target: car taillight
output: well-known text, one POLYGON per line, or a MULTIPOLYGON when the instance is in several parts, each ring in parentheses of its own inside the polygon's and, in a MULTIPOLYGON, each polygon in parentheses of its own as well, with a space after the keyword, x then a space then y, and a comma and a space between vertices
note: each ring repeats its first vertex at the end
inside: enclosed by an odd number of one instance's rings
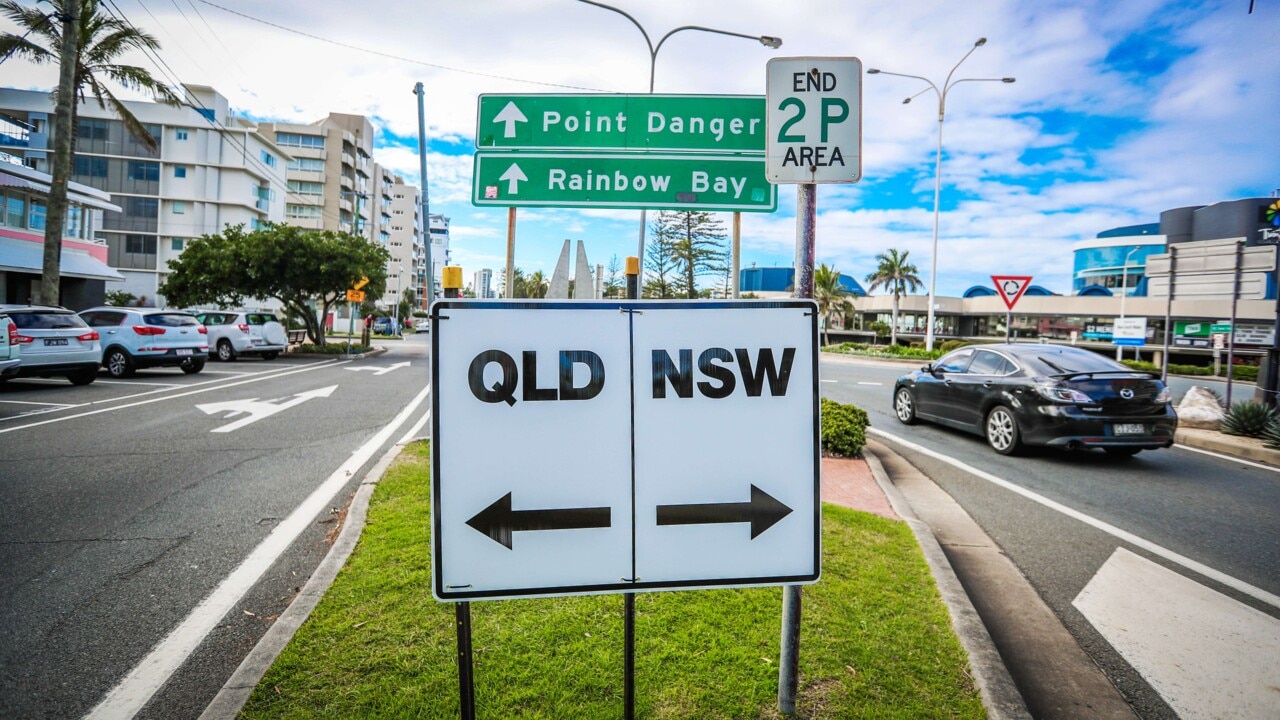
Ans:
POLYGON ((207 335, 208 332, 206 327, 202 325, 198 327, 198 333, 201 334, 207 335))
POLYGON ((17 342, 16 338, 18 337, 17 332, 17 328, 16 323, 10 322, 7 329, 7 333, 10 345, 17 342))
POLYGON ((33 337, 21 335, 12 332, 10 335, 11 342, 17 344, 28 344, 34 341, 33 337))
POLYGON ((1052 401, 1067 403, 1081 403, 1090 404, 1094 402, 1089 396, 1084 393, 1074 389, 1053 384, 1038 384, 1034 387, 1040 395, 1052 401))
POLYGON ((134 332, 140 335, 146 336, 163 335, 165 332, 165 328, 141 325, 135 325, 133 328, 134 332))
POLYGON ((245 334, 249 334, 249 325, 245 323, 237 324, 238 329, 245 334))
POLYGON ((1160 390, 1155 399, 1155 403, 1162 404, 1171 402, 1172 396, 1170 388, 1166 386, 1160 390))
POLYGON ((84 342, 96 341, 100 339, 100 334, 96 331, 91 331, 77 337, 77 340, 84 342))

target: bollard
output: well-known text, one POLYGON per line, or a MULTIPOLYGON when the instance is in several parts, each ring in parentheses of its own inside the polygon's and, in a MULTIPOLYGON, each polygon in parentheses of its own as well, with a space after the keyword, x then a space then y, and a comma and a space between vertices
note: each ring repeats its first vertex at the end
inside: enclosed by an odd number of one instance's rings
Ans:
POLYGON ((442 269, 442 283, 444 290, 444 296, 447 298, 457 298, 461 297, 462 280, 462 268, 459 266, 447 266, 442 269))
POLYGON ((626 291, 626 295, 627 299, 639 299, 640 295, 639 279, 640 275, 640 260, 638 257, 630 256, 625 259, 626 291))

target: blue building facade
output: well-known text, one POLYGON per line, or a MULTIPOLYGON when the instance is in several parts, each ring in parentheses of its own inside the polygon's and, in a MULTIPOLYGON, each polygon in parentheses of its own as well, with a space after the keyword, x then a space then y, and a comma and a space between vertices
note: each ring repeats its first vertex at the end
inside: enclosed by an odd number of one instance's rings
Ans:
MULTIPOLYGON (((791 291, 794 283, 795 268, 789 267, 771 267, 767 268, 753 267, 740 270, 740 293, 759 292, 778 293, 791 291)), ((840 278, 840 285, 853 296, 863 296, 867 294, 865 290, 855 278, 841 273, 840 278)))

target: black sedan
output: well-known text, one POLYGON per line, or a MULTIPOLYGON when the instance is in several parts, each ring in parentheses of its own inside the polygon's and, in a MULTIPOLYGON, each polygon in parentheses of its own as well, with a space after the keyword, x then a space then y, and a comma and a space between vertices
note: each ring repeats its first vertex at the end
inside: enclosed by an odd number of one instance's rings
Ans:
POLYGON ((1135 371, 1094 352, 1070 346, 1035 344, 976 345, 961 348, 897 380, 892 401, 896 417, 907 425, 923 419, 983 435, 996 452, 1012 456, 1025 445, 1055 446, 1070 449, 1099 447, 1117 456, 1131 456, 1142 450, 1172 446, 1177 422, 1168 388, 1152 373, 1135 371))

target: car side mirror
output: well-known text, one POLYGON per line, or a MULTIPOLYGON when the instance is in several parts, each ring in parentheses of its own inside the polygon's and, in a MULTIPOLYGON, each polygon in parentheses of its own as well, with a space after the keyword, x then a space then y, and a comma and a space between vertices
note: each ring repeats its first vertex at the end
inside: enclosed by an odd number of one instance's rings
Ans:
POLYGON ((927 363, 921 368, 922 372, 932 375, 936 375, 934 363, 927 363))

